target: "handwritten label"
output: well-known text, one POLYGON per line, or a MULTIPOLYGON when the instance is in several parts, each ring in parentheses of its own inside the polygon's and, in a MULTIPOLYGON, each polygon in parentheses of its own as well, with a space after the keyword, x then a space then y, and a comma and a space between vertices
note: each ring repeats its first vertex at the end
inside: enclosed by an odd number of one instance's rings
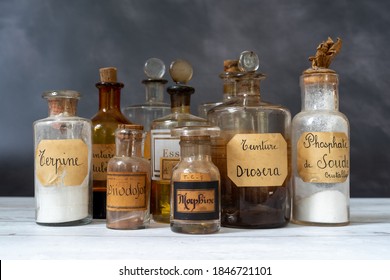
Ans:
POLYGON ((218 191, 219 181, 209 181, 207 182, 174 182, 174 219, 185 220, 210 220, 219 219, 219 193, 218 191))
POLYGON ((92 154, 93 160, 93 180, 102 181, 108 180, 107 179, 107 170, 108 162, 111 158, 115 156, 115 144, 93 144, 93 156, 92 154))
POLYGON ((297 165, 298 173, 304 182, 325 183, 338 183, 345 182, 349 175, 350 162, 349 155, 350 153, 348 136, 344 133, 338 132, 308 132, 301 135, 297 143, 297 165))
POLYGON ((227 143, 227 173, 229 178, 239 187, 254 187, 277 186, 282 186, 288 174, 288 161, 287 144, 283 136, 278 133, 267 133, 263 134, 237 134, 227 143))
POLYGON ((173 171, 172 171, 175 166, 179 163, 180 159, 181 158, 168 158, 162 157, 164 158, 160 158, 160 165, 161 169, 160 178, 162 180, 171 180, 173 171))
POLYGON ((41 140, 37 147, 35 154, 35 161, 36 175, 40 183, 44 186, 51 186, 55 185, 60 186, 77 186, 82 184, 89 171, 88 152, 88 146, 80 139, 67 139, 65 140, 41 140))
POLYGON ((114 172, 107 172, 107 211, 122 211, 145 210, 147 209, 148 194, 147 191, 147 174, 142 172, 138 173, 114 172))

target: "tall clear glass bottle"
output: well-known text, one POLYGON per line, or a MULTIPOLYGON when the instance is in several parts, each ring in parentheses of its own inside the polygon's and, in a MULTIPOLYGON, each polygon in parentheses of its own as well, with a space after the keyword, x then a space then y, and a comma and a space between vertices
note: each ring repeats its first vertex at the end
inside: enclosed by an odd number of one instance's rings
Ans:
POLYGON ((305 70, 300 78, 302 101, 302 111, 295 116, 292 123, 292 153, 293 189, 292 222, 305 225, 319 225, 330 226, 347 225, 349 221, 349 175, 350 161, 349 123, 347 117, 339 111, 338 90, 338 75, 334 70, 328 69, 331 60, 339 51, 341 47, 341 39, 335 43, 330 38, 318 46, 316 57, 312 57, 313 67, 305 70))
POLYGON ((221 220, 222 226, 242 228, 271 228, 284 226, 288 223, 290 215, 289 193, 290 181, 290 161, 289 157, 290 129, 291 116, 289 110, 281 106, 263 102, 260 95, 260 80, 264 78, 264 74, 256 73, 259 63, 258 56, 254 52, 246 51, 240 54, 239 67, 241 72, 236 74, 237 90, 236 98, 211 109, 208 113, 208 119, 210 123, 221 128, 221 136, 212 141, 213 161, 217 166, 221 174, 221 193, 222 215, 221 220))
POLYGON ((77 105, 80 96, 79 92, 68 90, 50 91, 43 93, 42 97, 48 101, 49 109, 49 114, 47 118, 35 121, 33 125, 34 133, 35 162, 34 160, 36 217, 36 222, 41 225, 60 226, 86 224, 92 221, 92 151, 91 122, 76 115, 77 105))
POLYGON ((93 217, 96 219, 106 219, 106 196, 107 174, 107 166, 108 162, 115 154, 115 131, 119 124, 132 124, 121 112, 120 107, 120 98, 121 90, 124 86, 123 83, 117 82, 117 71, 115 67, 100 68, 100 81, 95 85, 99 90, 99 109, 96 115, 92 117, 93 131, 93 217))
POLYGON ((160 118, 169 114, 171 111, 170 105, 164 102, 164 91, 167 80, 163 79, 165 72, 165 66, 164 62, 157 58, 149 58, 144 65, 144 71, 148 78, 142 81, 145 86, 146 99, 145 103, 138 105, 132 105, 124 108, 123 111, 124 115, 132 122, 138 124, 143 125, 145 131, 147 131, 144 149, 144 157, 150 160, 150 134, 151 124, 153 120, 160 118))
POLYGON ((170 182, 172 174, 172 168, 180 161, 180 152, 179 137, 175 137, 171 136, 171 128, 179 126, 191 126, 204 125, 208 123, 206 119, 195 116, 190 113, 190 98, 196 89, 185 84, 192 78, 193 69, 191 65, 187 62, 183 60, 176 60, 170 64, 170 74, 173 80, 176 84, 167 88, 171 98, 171 114, 153 121, 151 127, 151 156, 152 178, 151 211, 153 219, 157 222, 169 223, 170 219, 170 182))
POLYGON ((201 234, 216 233, 220 228, 220 176, 218 168, 213 163, 211 157, 211 142, 210 137, 219 135, 219 127, 179 127, 172 130, 172 136, 180 136, 180 146, 181 160, 173 169, 171 184, 171 206, 170 226, 172 231, 180 233, 201 234))
POLYGON ((210 102, 201 104, 198 108, 198 112, 199 116, 203 118, 207 118, 207 114, 210 109, 217 106, 222 104, 222 103, 230 100, 236 96, 236 88, 235 73, 239 72, 238 65, 238 60, 224 60, 224 72, 218 76, 223 80, 223 100, 219 102, 210 102))
POLYGON ((134 129, 134 125, 119 125, 116 131, 116 155, 109 160, 107 171, 107 213, 106 224, 108 228, 115 229, 140 229, 145 228, 149 225, 150 217, 150 193, 151 187, 150 168, 150 164, 148 160, 144 159, 142 153, 145 134, 141 129, 134 129))

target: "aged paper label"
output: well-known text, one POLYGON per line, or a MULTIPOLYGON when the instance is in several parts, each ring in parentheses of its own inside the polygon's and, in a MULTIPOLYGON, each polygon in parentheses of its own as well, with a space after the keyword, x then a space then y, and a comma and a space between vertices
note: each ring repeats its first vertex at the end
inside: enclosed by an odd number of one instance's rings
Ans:
POLYGON ((93 180, 104 181, 106 180, 107 176, 107 170, 108 162, 111 158, 115 156, 115 144, 93 144, 93 156, 92 154, 93 162, 93 180))
POLYGON ((180 176, 180 181, 211 181, 210 174, 206 173, 181 173, 180 176))
POLYGON ((107 210, 112 211, 122 211, 143 210, 147 209, 148 194, 147 196, 147 174, 142 172, 138 173, 116 172, 109 172, 107 175, 107 210))
POLYGON ((160 158, 160 169, 161 167, 160 178, 162 180, 171 180, 172 175, 172 171, 175 166, 179 163, 180 159, 181 158, 170 158, 168 158, 164 157, 160 158))
POLYGON ((282 186, 288 175, 288 158, 287 143, 282 135, 278 133, 265 133, 261 134, 237 134, 227 143, 227 173, 229 178, 239 187, 252 187, 275 186, 282 186))
POLYGON ((88 151, 88 146, 80 139, 65 139, 63 140, 44 140, 40 141, 36 149, 35 156, 35 161, 36 175, 40 183, 44 186, 51 186, 55 185, 60 186, 80 186, 88 174, 89 170, 88 151))
POLYGON ((350 166, 349 159, 350 152, 348 136, 344 133, 336 132, 308 132, 301 135, 297 143, 297 165, 298 173, 304 182, 323 183, 338 183, 345 182, 349 175, 349 170, 350 166))

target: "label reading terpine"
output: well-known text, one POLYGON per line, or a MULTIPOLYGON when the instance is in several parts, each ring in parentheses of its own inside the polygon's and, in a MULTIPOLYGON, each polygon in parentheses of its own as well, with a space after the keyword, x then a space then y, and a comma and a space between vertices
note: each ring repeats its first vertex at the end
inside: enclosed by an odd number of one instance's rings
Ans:
POLYGON ((345 182, 349 175, 349 141, 348 137, 345 133, 335 132, 308 132, 302 134, 297 143, 297 165, 298 173, 304 182, 321 183, 338 183, 345 182))
POLYGON ((262 134, 237 134, 227 143, 227 173, 229 178, 239 187, 253 187, 282 186, 288 174, 288 165, 287 142, 281 134, 277 133, 266 133, 262 134))
POLYGON ((148 199, 147 190, 147 173, 142 173, 110 172, 107 175, 107 211, 122 211, 145 210, 147 209, 147 203, 148 199))
POLYGON ((219 204, 218 181, 196 182, 188 181, 190 182, 174 182, 174 219, 183 220, 212 220, 219 219, 219 204))

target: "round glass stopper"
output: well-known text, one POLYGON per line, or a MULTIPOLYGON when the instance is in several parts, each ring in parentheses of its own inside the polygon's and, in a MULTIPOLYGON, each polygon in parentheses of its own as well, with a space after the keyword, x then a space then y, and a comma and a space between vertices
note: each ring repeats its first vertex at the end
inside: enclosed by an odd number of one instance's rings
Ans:
POLYGON ((163 61, 157 58, 149 58, 145 63, 144 67, 144 71, 148 78, 153 79, 160 79, 164 76, 166 68, 165 69, 165 65, 163 61))
POLYGON ((239 60, 238 66, 241 71, 246 72, 252 72, 257 70, 259 66, 259 59, 256 53, 252 51, 245 51, 241 53, 239 60))
POLYGON ((191 65, 191 64, 184 60, 176 60, 171 63, 170 67, 169 72, 174 82, 186 84, 187 82, 191 80, 193 73, 193 69, 191 65))

